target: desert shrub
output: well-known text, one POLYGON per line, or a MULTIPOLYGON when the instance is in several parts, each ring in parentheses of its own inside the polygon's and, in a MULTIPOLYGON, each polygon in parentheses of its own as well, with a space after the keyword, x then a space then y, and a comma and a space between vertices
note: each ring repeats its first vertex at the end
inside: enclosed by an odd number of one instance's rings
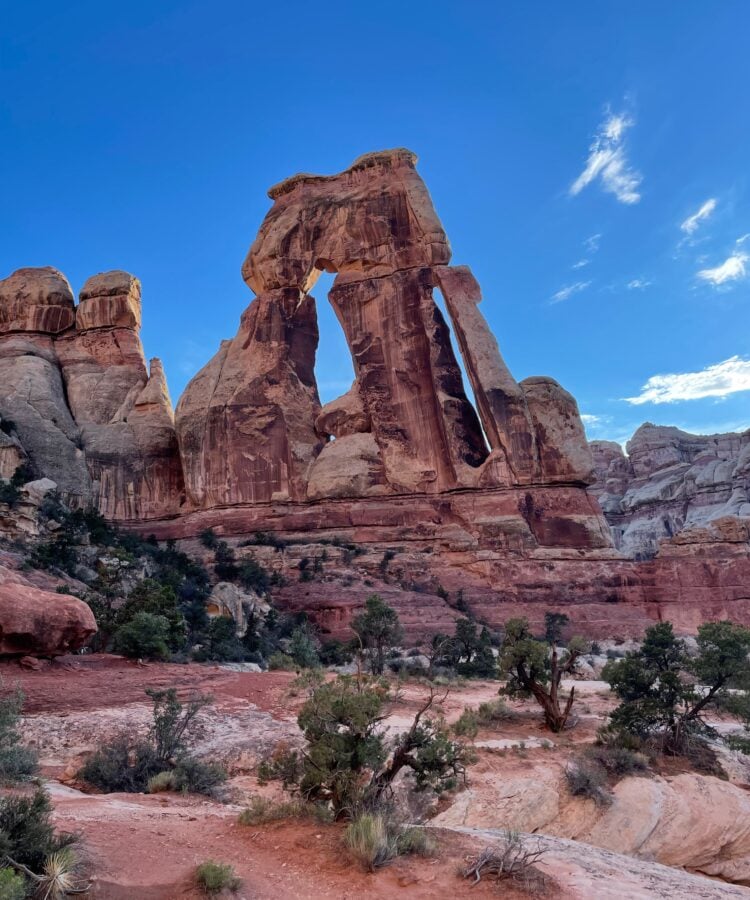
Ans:
POLYGON ((0 868, 0 900, 23 900, 27 895, 27 884, 25 878, 10 868, 0 868))
POLYGON ((649 761, 645 755, 623 747, 599 744, 587 749, 585 753, 585 758, 601 766, 609 776, 619 778, 648 771, 649 767, 649 761))
POLYGON ((374 594, 367 598, 364 612, 354 618, 351 627, 361 642, 368 654, 372 671, 378 675, 383 673, 385 662, 388 652, 401 639, 402 631, 398 615, 379 595, 374 594))
POLYGON ((295 660, 289 655, 280 651, 276 651, 269 656, 268 661, 268 670, 294 671, 297 667, 295 660))
POLYGON ((606 773, 603 767, 595 761, 584 758, 580 758, 568 765, 565 771, 565 776, 568 789, 572 796, 582 796, 593 800, 598 806, 606 805, 611 802, 611 795, 608 789, 606 773))
POLYGON ((0 858, 10 858, 15 862, 28 867, 32 872, 41 873, 48 857, 71 845, 76 842, 77 836, 65 833, 56 833, 51 821, 52 805, 48 796, 44 790, 38 789, 32 796, 18 796, 10 795, 0 798, 0 858))
POLYGON ((479 727, 479 718, 476 710, 468 707, 464 709, 459 718, 453 725, 453 730, 456 735, 472 739, 476 737, 479 727))
POLYGON ((196 881, 200 889, 208 896, 214 896, 226 890, 234 892, 240 888, 241 880, 236 875, 231 865, 210 860, 203 863, 196 868, 196 881))
POLYGON ((563 629, 569 624, 569 617, 564 613, 548 611, 544 617, 545 626, 544 639, 549 644, 557 643, 561 642, 563 629))
POLYGON ((608 662, 601 674, 621 701, 611 716, 610 727, 658 744, 664 752, 706 756, 704 737, 717 735, 702 717, 710 710, 723 709, 748 720, 750 716, 746 688, 750 682, 750 629, 725 621, 702 624, 697 631, 697 655, 690 657, 684 642, 675 636, 671 623, 663 622, 649 628, 639 649, 627 653, 624 659, 608 662))
POLYGON ((11 478, 6 481, 0 478, 0 502, 13 506, 21 497, 21 487, 33 478, 33 472, 27 464, 22 464, 16 468, 11 478))
POLYGON ((238 570, 238 579, 241 585, 247 590, 251 590, 263 595, 269 589, 269 575, 263 566, 253 559, 245 559, 240 564, 238 570))
MULTIPOLYGON (((148 689, 147 693, 153 702, 152 725, 144 738, 134 740, 129 733, 119 734, 92 754, 86 761, 79 773, 80 778, 94 787, 105 792, 142 792, 149 790, 153 779, 166 772, 172 776, 169 782, 177 790, 208 794, 226 778, 226 773, 218 765, 203 763, 191 754, 190 747, 198 728, 197 714, 211 701, 206 696, 196 696, 184 704, 178 701, 175 689, 159 690, 148 689)), ((161 782, 157 781, 155 785, 167 783, 166 775, 161 782)))
POLYGON ((130 658, 138 658, 158 660, 165 660, 169 658, 170 652, 167 644, 170 630, 170 622, 163 616, 140 611, 130 621, 123 625, 114 634, 114 647, 116 651, 130 658))
POLYGON ((265 766, 261 777, 280 777, 282 770, 288 786, 294 784, 306 800, 330 803, 336 815, 351 815, 353 811, 371 810, 391 795, 391 784, 402 770, 410 770, 416 790, 432 789, 437 793, 452 789, 464 773, 469 754, 464 746, 449 739, 444 722, 426 717, 436 697, 433 689, 422 705, 408 730, 390 739, 380 728, 389 691, 381 680, 340 675, 335 681, 323 683, 314 690, 298 714, 298 723, 307 741, 305 752, 286 751, 275 765, 265 766))
POLYGON ((742 733, 740 734, 734 734, 726 736, 726 742, 731 749, 750 756, 750 735, 746 733, 742 733))
POLYGON ((176 764, 172 772, 175 780, 176 790, 187 792, 209 795, 213 793, 214 789, 226 781, 227 773, 220 765, 211 762, 207 763, 191 755, 185 754, 176 764))
POLYGON ((477 715, 479 724, 487 726, 499 722, 508 721, 514 718, 514 713, 501 698, 497 700, 480 704, 477 710, 477 715))
POLYGON ((300 626, 293 631, 289 644, 289 655, 300 668, 314 668, 320 665, 320 661, 316 645, 307 627, 300 626))
POLYGON ((168 629, 165 639, 170 650, 175 651, 184 646, 186 635, 186 625, 184 617, 179 607, 177 594, 172 584, 160 582, 152 578, 146 578, 137 583, 130 592, 125 602, 118 611, 118 622, 124 625, 130 623, 140 612, 162 617, 167 621, 168 629))
POLYGON ((414 855, 426 857, 431 857, 435 855, 437 850, 437 843, 432 835, 424 828, 413 826, 407 826, 401 829, 397 839, 397 846, 399 855, 414 855))
POLYGON ((17 729, 24 698, 20 689, 4 697, 0 698, 0 782, 12 783, 34 774, 38 767, 38 761, 36 753, 30 748, 21 744, 21 736, 17 729))
POLYGON ((199 535, 199 540, 202 545, 203 546, 208 549, 215 549, 218 544, 218 538, 213 529, 209 527, 201 531, 199 535))
POLYGON ((506 831, 501 843, 488 847, 472 860, 463 873, 464 878, 471 878, 476 885, 484 876, 493 876, 499 881, 510 880, 527 889, 535 888, 534 893, 544 894, 545 880, 543 875, 536 866, 546 851, 541 845, 521 836, 518 832, 506 831))
POLYGON ((355 816, 344 832, 344 841, 352 856, 369 872, 388 864, 394 857, 412 854, 424 856, 434 856, 436 845, 434 839, 421 828, 403 826, 388 808, 375 812, 362 812, 355 816))
POLYGON ((290 819, 308 819, 324 824, 332 820, 331 811, 326 807, 319 804, 307 803, 298 799, 294 799, 281 802, 274 802, 264 797, 253 796, 247 808, 240 815, 238 820, 241 825, 250 826, 257 826, 290 819))
POLYGON ((62 530, 53 540, 38 543, 32 550, 28 558, 29 563, 32 567, 47 570, 59 570, 73 576, 78 563, 77 538, 74 532, 62 530))
POLYGON ((285 789, 290 789, 298 785, 302 777, 303 772, 302 761, 302 754, 282 744, 276 747, 270 757, 261 761, 257 767, 256 773, 260 784, 264 784, 270 781, 280 781, 285 789))
POLYGON ((140 792, 146 790, 151 779, 165 770, 156 759, 153 747, 146 741, 133 741, 128 734, 120 734, 113 738, 93 753, 84 763, 78 774, 81 779, 104 793, 119 792, 140 792))
POLYGON ((162 792, 178 790, 178 786, 177 779, 173 770, 167 770, 159 773, 153 776, 148 780, 147 787, 147 793, 152 794, 162 792))
POLYGON ((361 813, 347 827, 344 834, 345 844, 354 858, 368 871, 373 871, 391 861, 398 854, 397 835, 383 815, 370 813, 361 813))
POLYGON ((321 663, 325 666, 339 666, 346 665, 352 661, 354 652, 351 642, 345 642, 335 639, 326 642, 321 645, 318 652, 321 663))
POLYGON ((202 638, 201 648, 194 653, 194 658, 198 661, 242 661, 247 654, 242 642, 237 635, 234 619, 226 616, 216 616, 209 621, 208 626, 202 638))
POLYGON ((575 673, 578 661, 586 648, 581 638, 572 638, 566 650, 559 653, 555 642, 549 643, 537 640, 532 636, 528 622, 525 618, 510 619, 506 624, 499 662, 500 671, 508 676, 504 692, 511 696, 533 697, 542 709, 546 726, 553 732, 561 732, 566 725, 572 709, 576 689, 572 688, 566 697, 561 693, 560 688, 563 677, 575 673))

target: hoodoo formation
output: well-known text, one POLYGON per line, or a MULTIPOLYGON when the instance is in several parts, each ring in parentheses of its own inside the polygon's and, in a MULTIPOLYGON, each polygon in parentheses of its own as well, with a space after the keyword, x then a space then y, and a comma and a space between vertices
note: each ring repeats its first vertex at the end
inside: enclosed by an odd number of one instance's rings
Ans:
MULTIPOLYGON (((51 477, 68 503, 95 506, 109 519, 160 538, 190 538, 209 526, 227 537, 263 532, 413 549, 419 568, 450 589, 462 589, 487 622, 500 624, 512 613, 539 620, 549 608, 563 608, 589 634, 640 633, 647 622, 666 616, 688 631, 710 616, 750 623, 750 555, 748 498, 725 509, 733 524, 692 532, 670 527, 651 542, 647 561, 634 561, 619 551, 630 508, 622 505, 640 458, 631 454, 630 470, 613 449, 594 445, 598 476, 574 398, 549 376, 514 381, 480 310, 481 290, 467 266, 450 266, 450 246, 409 150, 368 153, 336 176, 296 175, 269 190, 272 204, 241 270, 255 296, 241 318, 239 331, 190 382, 173 413, 160 360, 147 367, 140 341, 141 289, 137 278, 119 271, 95 275, 84 284, 77 307, 66 278, 54 268, 20 269, 0 283, 0 415, 16 425, 13 439, 0 434, 0 463, 8 470, 25 457, 39 477, 51 477), (314 371, 318 332, 314 284, 323 270, 336 275, 329 297, 351 352, 356 377, 348 393, 321 407, 314 371), (467 396, 451 340, 452 328, 477 406, 467 396), (595 480, 606 509, 614 518, 616 542, 590 485, 595 480), (450 321, 446 321, 433 295, 443 296, 450 321), (623 475, 616 486, 605 468, 623 475)), ((316 596, 309 601, 323 618, 347 602, 345 587, 335 585, 335 597, 316 596)))

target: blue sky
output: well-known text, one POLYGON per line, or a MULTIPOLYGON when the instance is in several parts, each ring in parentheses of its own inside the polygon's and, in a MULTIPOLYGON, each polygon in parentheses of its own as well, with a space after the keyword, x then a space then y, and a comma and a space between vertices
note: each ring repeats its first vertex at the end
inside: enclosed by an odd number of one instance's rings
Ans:
MULTIPOLYGON (((112 268, 126 268, 143 280, 145 353, 163 357, 175 401, 190 376, 235 332, 240 314, 252 297, 238 270, 269 204, 266 188, 296 171, 338 172, 363 152, 401 145, 413 149, 453 247, 455 264, 469 264, 483 287, 483 308, 515 377, 550 374, 576 395, 591 436, 625 440, 644 419, 703 432, 750 427, 750 103, 747 42, 750 6, 745 0, 646 2, 507 2, 251 3, 226 0, 3 3, 0 42, 0 166, 3 188, 0 275, 26 265, 54 265, 66 273, 76 291, 90 274, 112 268)), ((317 372, 324 401, 346 389, 352 371, 343 337, 325 302, 322 279, 317 290, 322 333, 317 372)))

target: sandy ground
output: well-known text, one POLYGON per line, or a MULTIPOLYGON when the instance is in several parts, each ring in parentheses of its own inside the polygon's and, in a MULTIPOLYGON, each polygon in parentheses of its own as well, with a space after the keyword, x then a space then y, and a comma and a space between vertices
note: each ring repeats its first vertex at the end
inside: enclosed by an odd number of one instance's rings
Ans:
MULTIPOLYGON (((295 716, 305 697, 291 688, 294 676, 288 673, 240 673, 209 665, 137 664, 110 655, 66 656, 33 672, 13 663, 0 663, 0 677, 6 689, 18 683, 25 695, 24 736, 38 747, 59 828, 79 832, 94 879, 92 898, 150 900, 200 897, 194 886, 194 867, 209 859, 231 863, 242 880, 238 898, 449 898, 455 896, 520 898, 529 894, 504 883, 501 889, 486 880, 473 887, 458 873, 492 837, 489 833, 436 830, 440 853, 433 859, 405 858, 374 874, 364 873, 342 849, 342 826, 289 821, 254 828, 238 825, 238 815, 250 794, 276 792, 277 787, 259 788, 252 770, 276 745, 300 740, 295 716), (134 731, 148 727, 151 706, 144 689, 175 686, 183 698, 195 693, 211 694, 214 704, 204 712, 202 733, 195 749, 202 756, 221 760, 230 771, 229 802, 172 794, 143 795, 83 793, 74 775, 86 754, 120 729, 134 731)), ((544 731, 539 713, 530 703, 509 702, 513 717, 480 731, 474 742, 478 761, 470 769, 471 787, 540 773, 557 778, 571 755, 592 739, 612 701, 603 682, 575 682, 578 695, 576 727, 557 736, 544 731)), ((551 854, 545 895, 560 899, 618 897, 617 866, 602 852, 561 841, 551 854), (607 891, 597 887, 608 878, 607 891)), ((622 897, 750 897, 746 888, 711 888, 712 882, 659 867, 648 873, 644 890, 636 870, 648 863, 622 863, 622 897)), ((436 710, 453 723, 465 708, 498 698, 498 682, 471 682, 452 688, 436 710)), ((399 687, 398 699, 386 724, 394 731, 407 727, 425 695, 425 685, 408 681, 399 687)), ((460 796, 439 802, 434 813, 459 800, 460 796)))

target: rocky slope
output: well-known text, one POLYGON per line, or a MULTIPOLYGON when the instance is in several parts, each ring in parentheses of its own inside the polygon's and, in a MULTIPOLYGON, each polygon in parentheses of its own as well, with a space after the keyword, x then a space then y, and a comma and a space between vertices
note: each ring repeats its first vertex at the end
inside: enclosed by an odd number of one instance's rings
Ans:
POLYGON ((653 558, 658 550, 660 541, 675 538, 678 543, 707 543, 718 540, 747 542, 747 530, 750 525, 750 432, 707 435, 693 435, 675 428, 647 423, 638 429, 627 445, 627 456, 618 443, 597 440, 590 444, 594 460, 596 480, 590 489, 598 499, 612 530, 615 545, 627 555, 636 558, 653 558))

